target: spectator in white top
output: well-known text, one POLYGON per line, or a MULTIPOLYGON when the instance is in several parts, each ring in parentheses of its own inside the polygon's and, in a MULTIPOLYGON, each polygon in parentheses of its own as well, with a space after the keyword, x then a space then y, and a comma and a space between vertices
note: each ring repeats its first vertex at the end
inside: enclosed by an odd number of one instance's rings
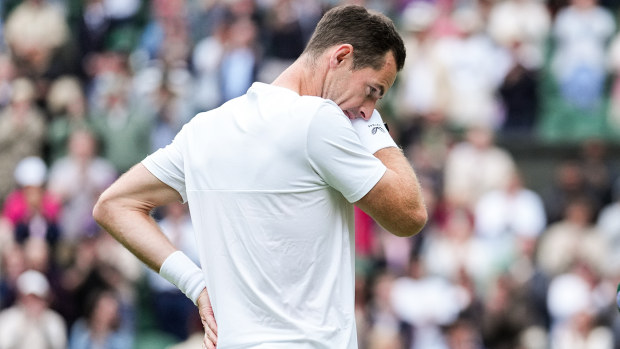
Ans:
POLYGON ((393 283, 391 294, 392 306, 396 314, 404 321, 414 327, 415 334, 411 343, 406 343, 406 348, 417 349, 449 349, 448 344, 441 330, 441 326, 449 325, 455 321, 460 312, 468 306, 470 301, 465 290, 441 277, 426 274, 422 261, 414 259, 410 264, 409 276, 400 278, 393 283))
POLYGON ((552 60, 552 69, 560 87, 560 91, 565 101, 583 109, 591 109, 600 106, 606 72, 606 50, 607 44, 615 30, 615 24, 613 16, 605 9, 597 5, 596 0, 572 0, 570 6, 563 9, 558 13, 553 29, 553 34, 556 40, 556 48, 552 60))
POLYGON ((511 64, 510 54, 503 48, 494 44, 490 37, 483 32, 483 22, 480 12, 472 8, 465 8, 454 11, 453 19, 461 34, 459 37, 444 37, 437 42, 440 61, 446 66, 450 92, 450 98, 447 108, 447 115, 453 126, 462 127, 480 126, 492 128, 499 126, 498 104, 495 96, 496 90, 503 80, 511 64))
POLYGON ((17 279, 18 303, 12 307, 0 312, 0 348, 30 349, 35 348, 65 349, 67 341, 66 332, 66 325, 60 315, 48 308, 49 284, 44 275, 34 270, 30 270, 21 274, 17 279))
POLYGON ((542 2, 535 0, 506 0, 495 4, 491 10, 487 29, 491 37, 498 43, 508 48, 513 47, 514 43, 521 43, 516 53, 521 63, 528 69, 537 69, 541 67, 544 61, 544 44, 550 29, 551 23, 551 19, 548 10, 542 2))
POLYGON ((513 173, 505 187, 491 191, 483 195, 476 205, 475 212, 477 235, 488 238, 505 237, 514 238, 518 236, 534 240, 542 233, 546 226, 546 217, 543 203, 539 195, 532 191, 523 187, 521 179, 518 173, 513 173))
POLYGON ((445 165, 445 196, 449 202, 458 205, 463 205, 473 210, 479 198, 489 191, 507 187, 511 174, 514 173, 515 165, 511 155, 507 152, 493 144, 493 133, 489 128, 478 127, 467 130, 466 141, 456 145, 449 153, 445 165))

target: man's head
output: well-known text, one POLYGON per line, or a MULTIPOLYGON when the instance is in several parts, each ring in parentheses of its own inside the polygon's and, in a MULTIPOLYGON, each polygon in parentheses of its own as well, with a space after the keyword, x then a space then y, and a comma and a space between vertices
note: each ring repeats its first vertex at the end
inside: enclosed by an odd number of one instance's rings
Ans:
POLYGON ((342 44, 350 44, 355 51, 352 69, 357 70, 369 67, 379 71, 385 63, 386 54, 391 51, 395 58, 397 71, 402 70, 405 60, 405 50, 403 41, 391 20, 378 12, 370 11, 359 5, 346 5, 331 9, 326 13, 318 24, 304 52, 314 59, 330 48, 342 44))
POLYGON ((346 5, 329 10, 320 21, 304 52, 303 56, 315 67, 328 60, 329 70, 324 83, 322 97, 335 101, 350 118, 359 117, 370 118, 376 102, 392 85, 396 77, 396 73, 403 68, 405 59, 405 50, 403 41, 391 20, 378 12, 370 11, 361 6, 353 5, 346 5))

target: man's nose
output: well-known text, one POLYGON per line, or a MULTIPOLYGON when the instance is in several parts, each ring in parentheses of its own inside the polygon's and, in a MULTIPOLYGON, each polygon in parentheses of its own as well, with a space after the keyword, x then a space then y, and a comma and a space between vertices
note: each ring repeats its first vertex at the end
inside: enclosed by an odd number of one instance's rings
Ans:
POLYGON ((369 120, 373 113, 375 104, 373 103, 367 103, 363 105, 362 105, 359 110, 359 114, 363 119, 368 120, 369 120))

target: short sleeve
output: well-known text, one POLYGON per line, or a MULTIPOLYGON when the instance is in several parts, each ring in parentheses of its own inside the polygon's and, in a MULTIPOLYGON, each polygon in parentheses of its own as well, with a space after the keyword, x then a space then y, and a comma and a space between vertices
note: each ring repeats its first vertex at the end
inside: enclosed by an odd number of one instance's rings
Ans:
POLYGON ((187 202, 187 195, 186 191, 184 167, 183 146, 188 125, 185 125, 181 131, 177 134, 172 143, 164 148, 158 150, 144 159, 142 163, 153 175, 163 182, 179 192, 183 200, 183 203, 187 202))
POLYGON ((358 201, 372 189, 385 173, 386 168, 381 161, 371 154, 361 143, 349 120, 337 106, 330 103, 324 103, 310 122, 307 137, 307 147, 309 162, 313 169, 326 183, 340 192, 351 203, 358 201))

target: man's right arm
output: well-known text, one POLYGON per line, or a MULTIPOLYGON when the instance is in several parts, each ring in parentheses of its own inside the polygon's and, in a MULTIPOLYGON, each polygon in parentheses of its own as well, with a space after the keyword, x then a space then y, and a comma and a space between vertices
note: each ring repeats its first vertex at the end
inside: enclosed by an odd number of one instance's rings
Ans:
POLYGON ((374 220, 391 233, 397 236, 404 237, 415 235, 423 228, 427 220, 427 213, 424 203, 421 189, 415 174, 401 150, 395 147, 388 147, 379 150, 374 154, 387 168, 386 172, 376 185, 361 199, 354 204, 371 216, 374 220))
POLYGON ((427 219, 427 214, 424 204, 421 189, 415 174, 409 163, 389 134, 380 114, 375 110, 369 119, 365 120, 360 118, 352 120, 352 125, 356 132, 362 145, 388 168, 383 176, 370 191, 355 204, 372 217, 384 228, 395 235, 403 237, 415 235, 424 227, 427 219))
POLYGON ((336 104, 326 103, 316 113, 309 126, 308 137, 308 154, 312 167, 321 178, 329 185, 342 193, 347 200, 366 212, 388 231, 397 236, 412 236, 422 229, 427 219, 427 215, 418 181, 409 163, 387 132, 378 112, 373 113, 369 120, 357 119, 349 121, 336 104))

